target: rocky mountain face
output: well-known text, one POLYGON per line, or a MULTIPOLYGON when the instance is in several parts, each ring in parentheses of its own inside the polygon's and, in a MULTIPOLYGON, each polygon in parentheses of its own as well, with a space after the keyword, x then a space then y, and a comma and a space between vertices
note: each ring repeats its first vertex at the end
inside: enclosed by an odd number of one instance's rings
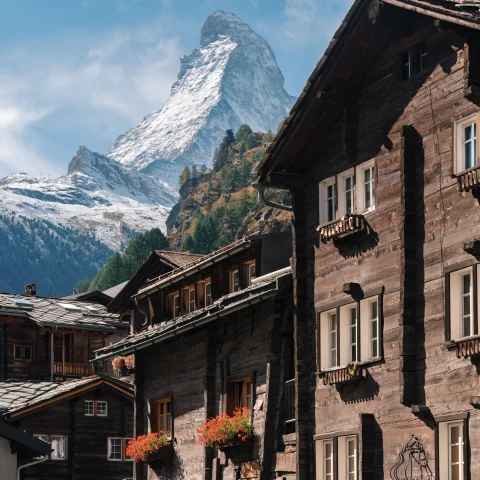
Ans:
POLYGON ((165 221, 170 209, 176 202, 177 193, 163 181, 148 176, 124 166, 102 155, 90 151, 81 146, 69 165, 67 174, 57 178, 35 178, 24 173, 9 175, 0 181, 0 213, 16 212, 18 216, 42 220, 83 232, 94 233, 96 237, 111 249, 118 250, 127 243, 132 232, 139 232, 158 226, 164 229, 165 221))
MULTIPOLYGON (((69 259, 65 266, 75 278, 62 278, 62 286, 75 284, 79 278, 99 269, 111 250, 123 250, 134 234, 158 227, 165 232, 167 215, 178 200, 178 178, 184 166, 193 164, 211 166, 214 152, 228 128, 235 130, 242 124, 249 124, 254 131, 276 130, 294 102, 284 89, 284 79, 269 45, 236 15, 217 10, 207 20, 201 31, 200 47, 182 59, 177 81, 173 84, 170 97, 161 109, 149 115, 138 125, 118 139, 106 156, 81 147, 70 163, 66 174, 56 178, 36 178, 24 173, 12 174, 0 180, 0 232, 11 245, 30 245, 29 254, 24 258, 18 253, 15 261, 4 265, 2 289, 17 291, 20 284, 32 282, 32 265, 48 265, 53 257, 69 259), (81 250, 74 245, 75 232, 83 239, 81 250), (63 234, 68 241, 59 241, 63 234), (40 260, 31 264, 32 257, 40 260), (16 277, 15 283, 7 280, 16 277)), ((57 270, 50 272, 49 291, 41 290, 44 295, 58 294, 60 290, 53 279, 60 278, 57 270)), ((42 268, 38 267, 35 275, 42 283, 42 268)))
POLYGON ((142 122, 125 134, 119 137, 107 155, 118 162, 149 174, 158 174, 166 181, 175 186, 183 166, 194 164, 210 166, 214 151, 228 128, 235 130, 242 124, 246 123, 255 131, 276 131, 280 122, 288 113, 295 99, 284 90, 284 78, 276 62, 275 56, 268 43, 236 15, 217 10, 208 18, 201 31, 200 46, 189 55, 182 58, 177 81, 173 85, 169 99, 162 108, 144 118, 142 122))

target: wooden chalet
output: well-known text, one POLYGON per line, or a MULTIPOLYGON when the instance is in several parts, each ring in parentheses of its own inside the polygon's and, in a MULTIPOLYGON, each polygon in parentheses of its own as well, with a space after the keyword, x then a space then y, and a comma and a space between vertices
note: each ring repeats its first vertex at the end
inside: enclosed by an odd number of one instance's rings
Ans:
POLYGON ((474 480, 480 478, 479 288, 480 256, 480 157, 477 137, 480 127, 480 2, 463 0, 357 0, 328 46, 287 119, 257 168, 261 189, 288 189, 292 193, 294 221, 294 267, 297 475, 298 479, 406 479, 474 480))
MULTIPOLYGON (((0 294, 0 380, 14 379, 63 380, 93 374, 93 366, 89 362, 93 357, 93 351, 125 336, 128 332, 129 324, 120 322, 118 315, 109 313, 103 305, 95 303, 62 299, 37 297, 29 290, 27 295, 21 295, 4 293, 0 294)), ((95 364, 97 371, 110 372, 110 365, 95 364)))
POLYGON ((135 480, 164 478, 205 479, 229 479, 248 474, 250 478, 271 479, 276 473, 288 475, 295 470, 294 456, 289 450, 295 424, 291 400, 294 394, 292 344, 292 305, 290 256, 291 248, 291 234, 253 235, 162 275, 143 286, 134 296, 136 307, 145 319, 143 330, 96 352, 96 360, 135 354, 135 435, 162 430, 167 431, 172 439, 172 458, 168 465, 146 467, 135 463, 135 480), (250 447, 227 453, 200 444, 197 430, 206 420, 222 413, 231 414, 237 406, 249 409, 254 430, 254 440, 250 447))
MULTIPOLYGON (((62 382, 30 381, 13 381, 0 382, 0 408, 3 412, 0 422, 0 438, 2 434, 2 420, 7 427, 29 435, 48 444, 48 450, 38 453, 30 466, 23 466, 19 479, 28 480, 120 480, 131 477, 134 463, 126 456, 126 446, 133 433, 133 389, 131 385, 105 376, 91 376, 85 378, 62 382)), ((11 476, 8 480, 18 478, 11 476)))
POLYGON ((130 280, 103 293, 111 294, 112 299, 108 306, 108 310, 119 315, 129 323, 131 327, 131 333, 142 330, 145 325, 145 315, 136 308, 133 296, 141 288, 152 279, 200 259, 202 255, 180 252, 175 252, 159 250, 155 250, 130 280))

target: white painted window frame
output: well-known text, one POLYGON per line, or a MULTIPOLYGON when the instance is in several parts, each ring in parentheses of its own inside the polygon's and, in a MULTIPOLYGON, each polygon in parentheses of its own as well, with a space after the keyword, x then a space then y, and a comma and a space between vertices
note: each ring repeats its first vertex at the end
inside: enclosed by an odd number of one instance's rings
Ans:
POLYGON ((474 336, 474 330, 475 326, 474 317, 475 316, 473 299, 474 295, 474 289, 480 287, 474 284, 474 274, 473 269, 476 268, 479 273, 480 264, 475 265, 450 272, 450 276, 449 281, 450 285, 450 289, 449 293, 450 297, 450 317, 448 320, 450 323, 450 339, 446 340, 459 340, 470 336, 474 336), (470 273, 471 282, 470 289, 470 335, 465 336, 463 329, 463 276, 470 273))
POLYGON ((337 192, 336 177, 335 176, 328 178, 319 183, 319 223, 324 224, 334 220, 338 218, 337 199, 337 192), (334 194, 333 199, 333 218, 331 219, 328 218, 328 199, 327 194, 329 186, 332 186, 334 194))
POLYGON ((468 169, 465 164, 466 160, 464 147, 465 143, 464 133, 466 128, 471 125, 476 125, 476 151, 474 156, 475 166, 480 166, 479 157, 480 159, 478 138, 479 132, 479 114, 476 113, 455 122, 454 129, 455 156, 454 167, 455 173, 460 173, 468 169))
POLYGON ((95 416, 95 401, 91 400, 85 400, 84 403, 84 416, 91 416, 91 417, 95 416), (92 409, 92 413, 87 413, 87 405, 90 405, 91 403, 92 409))
POLYGON ((351 193, 351 198, 350 202, 351 206, 351 210, 350 214, 354 214, 356 210, 356 185, 355 187, 356 180, 355 173, 355 169, 352 168, 338 175, 336 184, 337 186, 337 206, 338 210, 337 215, 340 218, 347 214, 347 197, 346 180, 351 177, 352 183, 350 191, 351 193))
POLYGON ((102 417, 107 417, 108 415, 108 402, 99 400, 98 402, 97 400, 97 416, 102 417), (100 411, 99 406, 100 404, 104 404, 105 406, 105 413, 99 413, 100 411))
POLYGON ((108 437, 107 442, 107 460, 114 462, 123 461, 124 456, 124 452, 123 451, 124 445, 123 438, 121 437, 108 437), (111 456, 113 452, 113 441, 117 440, 121 441, 120 442, 120 457, 122 458, 111 458, 111 456))
POLYGON ((357 203, 357 214, 367 214, 374 211, 376 207, 376 194, 377 188, 375 180, 375 160, 373 159, 362 164, 357 167, 356 179, 357 203), (365 193, 366 191, 364 177, 365 171, 372 168, 373 175, 369 183, 373 188, 374 192, 371 198, 372 205, 367 208, 365 204, 365 193))

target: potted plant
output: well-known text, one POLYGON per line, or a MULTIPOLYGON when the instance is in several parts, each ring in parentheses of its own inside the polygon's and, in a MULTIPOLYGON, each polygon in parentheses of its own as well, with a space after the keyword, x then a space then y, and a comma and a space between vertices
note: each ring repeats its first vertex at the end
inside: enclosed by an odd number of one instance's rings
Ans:
POLYGON ((124 357, 124 361, 125 367, 127 370, 129 375, 130 374, 134 373, 134 355, 131 355, 124 357))
POLYGON ((241 447, 250 444, 253 437, 253 428, 251 424, 251 420, 250 411, 246 408, 236 409, 232 416, 226 414, 222 414, 214 418, 207 420, 197 431, 200 435, 200 443, 205 446, 216 447, 222 450, 233 447, 241 447))
POLYGON ((120 376, 126 371, 125 358, 120 356, 119 357, 115 357, 112 361, 112 365, 114 372, 115 376, 119 377, 120 376))
POLYGON ((171 440, 166 432, 157 432, 146 435, 142 435, 130 441, 126 450, 126 454, 134 461, 138 463, 141 462, 149 464, 151 466, 161 466, 170 465, 173 457, 173 449, 171 440))

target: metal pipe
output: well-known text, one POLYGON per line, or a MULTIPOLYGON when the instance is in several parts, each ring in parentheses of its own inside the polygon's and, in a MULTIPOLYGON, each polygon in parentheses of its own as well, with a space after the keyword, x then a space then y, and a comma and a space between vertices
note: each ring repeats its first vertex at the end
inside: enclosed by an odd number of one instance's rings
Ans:
POLYGON ((265 281, 292 273, 292 270, 291 266, 289 266, 284 268, 270 273, 262 276, 253 278, 251 283, 254 285, 259 283, 265 281))
POLYGON ((17 468, 17 480, 21 480, 21 470, 30 466, 32 466, 38 464, 47 460, 48 458, 48 456, 44 456, 44 457, 35 461, 28 463, 17 468))
POLYGON ((50 339, 50 344, 51 342, 50 349, 50 381, 54 382, 53 381, 53 377, 54 361, 54 331, 52 328, 50 339))
POLYGON ((264 205, 286 211, 292 212, 293 210, 292 206, 288 206, 267 200, 264 195, 265 194, 265 190, 267 186, 260 182, 259 183, 255 183, 251 185, 257 190, 258 196, 259 201, 264 205))

